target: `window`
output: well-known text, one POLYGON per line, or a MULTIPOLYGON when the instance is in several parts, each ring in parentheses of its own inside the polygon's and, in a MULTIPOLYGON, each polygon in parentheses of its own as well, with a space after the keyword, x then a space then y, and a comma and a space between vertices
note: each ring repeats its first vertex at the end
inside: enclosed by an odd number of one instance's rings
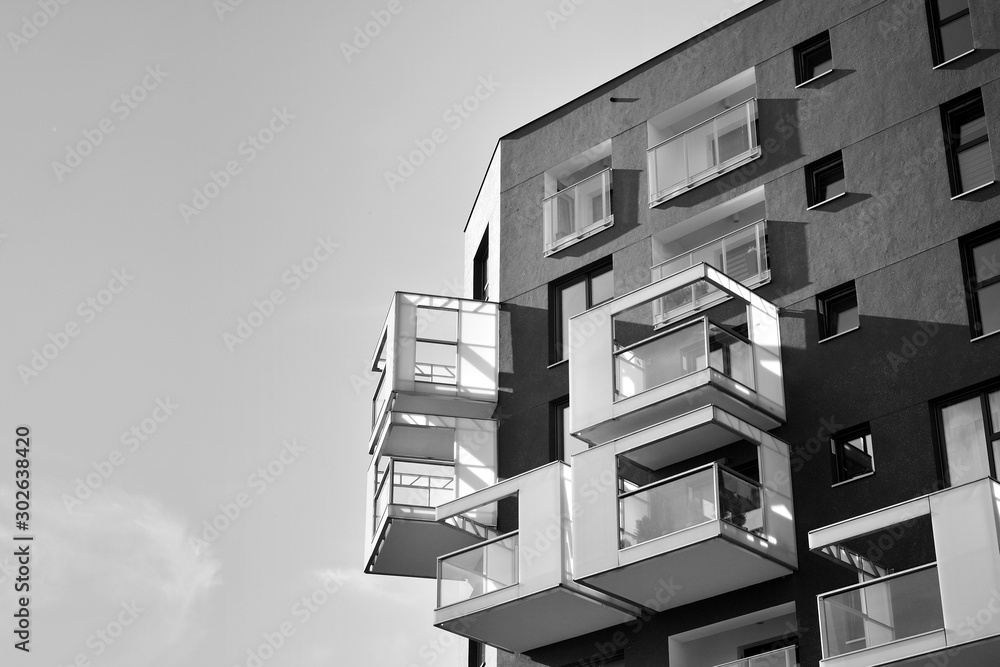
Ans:
POLYGON ((550 461, 560 460, 570 465, 572 455, 586 450, 589 446, 586 442, 571 435, 570 423, 569 400, 568 396, 551 403, 552 443, 550 461))
POLYGON ((458 311, 452 309, 418 306, 416 315, 415 369, 414 380, 418 382, 451 385, 457 385, 457 367, 458 311))
POLYGON ((489 229, 487 227, 473 261, 473 299, 484 301, 489 301, 489 273, 488 268, 489 246, 489 229))
POLYGON ((928 0, 928 13, 935 66, 942 65, 974 51, 970 12, 968 0, 928 0))
POLYGON ((846 194, 846 183, 842 152, 838 152, 812 163, 806 167, 807 189, 807 203, 809 208, 814 208, 846 194))
POLYGON ((976 90, 942 107, 945 138, 948 149, 948 163, 953 195, 958 196, 992 183, 994 179, 993 166, 984 107, 980 90, 976 90))
POLYGON ((554 285, 550 293, 550 309, 552 320, 552 363, 566 360, 571 346, 568 322, 569 318, 613 298, 614 294, 614 281, 612 265, 609 260, 561 282, 554 285))
POLYGON ((939 441, 944 458, 945 468, 949 485, 955 486, 989 476, 997 479, 997 466, 1000 453, 1000 387, 994 385, 983 390, 968 393, 939 405, 937 411, 939 423, 939 441))
POLYGON ((874 467, 871 432, 869 425, 865 424, 836 434, 831 437, 831 459, 834 484, 845 482, 874 472, 874 467))
POLYGON ((964 273, 966 277, 969 297, 970 321, 973 338, 1000 331, 1000 224, 995 224, 962 240, 964 273))
POLYGON ((833 59, 829 32, 827 31, 799 45, 794 49, 796 74, 796 83, 799 87, 833 71, 833 59))
POLYGON ((849 283, 828 291, 817 296, 817 308, 819 315, 820 341, 826 339, 859 328, 859 312, 855 285, 853 281, 849 283))

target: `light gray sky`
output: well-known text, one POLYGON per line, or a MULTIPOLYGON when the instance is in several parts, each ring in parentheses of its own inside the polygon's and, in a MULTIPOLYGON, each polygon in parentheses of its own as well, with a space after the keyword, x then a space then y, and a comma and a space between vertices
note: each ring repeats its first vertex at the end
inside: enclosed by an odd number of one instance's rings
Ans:
POLYGON ((0 7, 0 71, 5 88, 0 131, 0 346, 4 361, 0 375, 0 555, 0 664, 29 666, 184 667, 249 665, 268 633, 280 649, 262 652, 266 666, 463 666, 465 645, 432 628, 433 582, 361 575, 371 383, 364 372, 393 290, 439 293, 462 281, 462 230, 497 138, 754 3, 746 0, 646 0, 366 1, 274 0, 9 0, 0 7), (15 427, 31 425, 31 654, 13 649, 14 521, 15 427), (384 176, 437 130, 441 144, 402 181, 384 176), (453 110, 478 89, 482 99, 474 110, 453 110))

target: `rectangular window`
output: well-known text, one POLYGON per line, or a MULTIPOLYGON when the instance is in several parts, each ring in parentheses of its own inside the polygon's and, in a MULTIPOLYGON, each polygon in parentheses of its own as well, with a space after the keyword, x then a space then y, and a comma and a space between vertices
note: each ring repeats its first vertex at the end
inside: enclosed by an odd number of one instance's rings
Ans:
POLYGON ((1000 387, 994 385, 986 389, 963 395, 939 405, 937 411, 939 426, 939 441, 944 460, 949 486, 956 486, 989 476, 997 480, 997 466, 1000 453, 1000 387))
POLYGON ((487 227, 473 261, 473 293, 472 298, 478 300, 485 301, 489 301, 489 273, 488 268, 489 246, 489 228, 487 227))
POLYGON ((986 120, 981 91, 978 89, 943 106, 942 110, 945 138, 948 149, 948 162, 953 196, 959 196, 994 182, 994 173, 986 120))
POLYGON ((457 371, 458 311, 452 309, 418 306, 416 316, 415 369, 414 380, 418 382, 453 385, 457 385, 457 371))
POLYGON ((841 334, 859 327, 859 311, 855 284, 854 281, 823 293, 817 296, 817 308, 819 316, 819 336, 821 340, 841 334))
POLYGON ((609 259, 596 266, 553 285, 550 291, 550 306, 552 330, 552 363, 568 359, 570 344, 568 322, 569 318, 611 299, 614 297, 614 281, 612 265, 609 259))
POLYGON ((1000 222, 962 240, 964 274, 966 278, 969 301, 970 322, 973 338, 1000 331, 1000 222))
POLYGON ((589 446, 586 442, 571 435, 569 403, 569 397, 567 396, 551 404, 552 441, 550 461, 560 460, 568 464, 572 463, 570 458, 575 454, 586 450, 589 446))
POLYGON ((973 52, 974 48, 970 10, 968 0, 928 0, 928 14, 935 66, 941 65, 973 52))
POLYGON ((807 181, 807 203, 809 208, 814 208, 846 194, 846 181, 842 153, 838 152, 812 163, 805 168, 807 181))
POLYGON ((836 434, 831 437, 831 459, 834 484, 845 482, 855 478, 873 473, 874 467, 871 432, 868 424, 865 424, 836 434))
POLYGON ((801 86, 833 71, 833 59, 829 32, 827 31, 795 47, 796 85, 801 86))

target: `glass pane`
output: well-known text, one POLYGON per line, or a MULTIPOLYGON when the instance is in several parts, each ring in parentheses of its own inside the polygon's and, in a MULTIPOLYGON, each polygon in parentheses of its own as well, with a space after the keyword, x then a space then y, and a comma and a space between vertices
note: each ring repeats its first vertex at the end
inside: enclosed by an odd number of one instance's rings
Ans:
POLYGON ((719 161, 724 162, 750 150, 750 141, 747 122, 747 108, 744 104, 728 111, 716 119, 718 129, 719 161))
POLYGON ((872 459, 868 439, 871 436, 862 436, 843 443, 843 468, 844 479, 850 479, 862 475, 867 474, 873 471, 872 459))
POLYGON ((989 476, 989 464, 987 459, 986 438, 980 396, 941 409, 941 418, 951 487, 989 476))
POLYGON ((796 658, 796 648, 794 646, 786 648, 749 658, 746 663, 746 667, 796 667, 797 663, 796 658))
POLYGON ((620 541, 623 548, 631 546, 694 526, 716 518, 716 505, 714 479, 715 468, 709 468, 654 487, 619 500, 622 519, 620 541))
POLYGON ((454 310, 447 310, 421 307, 417 306, 416 327, 417 336, 421 338, 448 341, 457 341, 458 325, 458 312, 454 310))
POLYGON ((859 316, 856 295, 853 294, 836 300, 827 304, 828 311, 827 315, 829 328, 828 335, 835 335, 859 326, 859 316))
POLYGON ((561 347, 559 359, 567 359, 570 348, 569 329, 568 319, 586 310, 586 282, 582 280, 560 289, 561 327, 561 347))
POLYGON ((808 69, 805 74, 806 80, 808 80, 832 70, 833 64, 832 55, 828 49, 824 49, 821 53, 817 53, 815 61, 808 62, 808 69))
POLYGON ((688 132, 686 136, 687 150, 687 174, 689 178, 693 177, 710 168, 714 168, 716 164, 715 127, 713 122, 709 122, 688 132))
POLYGON ((721 468, 719 468, 719 486, 721 519, 731 524, 751 532, 756 532, 763 529, 763 518, 760 487, 721 468))
POLYGON ((968 0, 937 0, 938 18, 940 20, 946 19, 960 11, 968 9, 968 0))
POLYGON ((656 177, 655 192, 659 193, 670 190, 685 182, 687 176, 684 152, 684 139, 682 135, 658 147, 654 152, 653 161, 654 159, 656 177))
POLYGON ((760 273, 759 259, 757 239, 757 227, 755 226, 739 232, 725 239, 725 267, 723 271, 729 276, 737 281, 744 282, 760 273))
POLYGON ((819 184, 819 191, 817 195, 819 202, 825 201, 846 192, 846 183, 845 178, 842 174, 828 181, 821 181, 819 184))
POLYGON ((439 605, 443 607, 486 594, 517 583, 517 562, 518 544, 517 535, 445 558, 441 560, 438 581, 438 591, 439 605))
POLYGON ((680 329, 649 342, 616 355, 617 377, 617 390, 622 397, 632 396, 706 367, 705 350, 705 333, 703 323, 700 321, 680 329))
POLYGON ((883 581, 876 580, 863 587, 820 598, 821 616, 825 625, 823 655, 828 658, 942 629, 944 625, 940 589, 936 566, 883 581))
POLYGON ((972 250, 976 281, 980 284, 1000 275, 1000 237, 982 244, 976 247, 972 250))
POLYGON ((991 419, 991 429, 993 434, 1000 433, 1000 391, 995 391, 988 395, 988 402, 990 407, 991 419))
POLYGON ((985 115, 984 115, 964 123, 959 126, 959 144, 964 145, 970 142, 981 138, 987 136, 987 128, 985 115))
POLYGON ((713 325, 709 326, 709 350, 711 367, 748 387, 753 388, 752 350, 750 345, 744 341, 713 325))
POLYGON ((979 289, 976 296, 978 305, 980 319, 981 331, 983 335, 1000 330, 1000 283, 996 283, 988 287, 979 289))
POLYGON ((990 182, 993 180, 993 166, 989 142, 983 142, 958 153, 957 157, 960 179, 960 188, 963 193, 990 182))
POLYGON ((575 219, 575 233, 579 233, 591 225, 602 220, 606 217, 605 210, 605 198, 606 192, 605 187, 607 180, 604 176, 592 178, 574 187, 576 205, 577 209, 575 219))
POLYGON ((942 55, 945 62, 969 51, 973 48, 973 40, 970 16, 966 15, 941 27, 940 32, 942 48, 942 55))
POLYGON ((591 307, 598 305, 613 298, 614 296, 614 275, 612 270, 608 270, 591 278, 591 307))
POLYGON ((392 500, 394 504, 424 507, 435 507, 455 498, 454 468, 450 466, 417 463, 404 461, 395 461, 393 469, 393 485, 392 500))
POLYGON ((453 344, 417 341, 415 349, 415 381, 455 385, 457 381, 457 346, 453 344))

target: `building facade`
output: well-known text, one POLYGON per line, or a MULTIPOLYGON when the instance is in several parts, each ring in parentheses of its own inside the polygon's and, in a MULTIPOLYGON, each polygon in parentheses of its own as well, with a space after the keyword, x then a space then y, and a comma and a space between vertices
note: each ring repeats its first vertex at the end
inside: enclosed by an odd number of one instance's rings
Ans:
POLYGON ((1000 665, 1000 302, 1000 5, 993 0, 766 0, 500 139, 465 230, 466 294, 395 295, 371 365, 383 375, 373 402, 366 552, 368 573, 436 578, 435 625, 470 639, 470 664, 713 667, 1000 665))

